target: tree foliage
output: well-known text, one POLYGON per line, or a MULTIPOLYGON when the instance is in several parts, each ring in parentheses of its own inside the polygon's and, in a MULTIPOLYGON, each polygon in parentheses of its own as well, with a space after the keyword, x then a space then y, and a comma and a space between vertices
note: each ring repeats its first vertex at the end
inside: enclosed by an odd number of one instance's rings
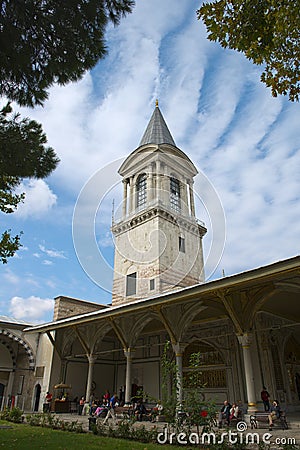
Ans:
MULTIPOLYGON (((71 81, 77 81, 105 55, 106 51, 104 36, 106 28, 109 22, 117 25, 122 17, 131 12, 135 2, 130 0, 0 0, 0 95, 23 106, 42 105, 48 96, 48 89, 55 83, 63 85, 71 81)), ((21 119, 19 114, 12 115, 10 102, 0 112, 0 211, 11 214, 24 199, 24 194, 16 194, 15 189, 23 178, 44 178, 54 170, 58 163, 58 159, 53 149, 45 146, 47 139, 40 124, 27 118, 21 119)), ((0 242, 0 261, 6 263, 8 257, 12 256, 20 246, 20 236, 11 237, 10 230, 3 232, 0 242)))
MULTIPOLYGON (((49 175, 56 167, 59 161, 54 151, 51 147, 46 147, 47 139, 40 124, 33 120, 26 118, 21 119, 19 114, 13 114, 11 105, 8 103, 0 112, 0 211, 8 214, 15 211, 19 203, 23 201, 25 196, 24 194, 18 194, 14 191, 19 185, 23 178, 43 178, 49 175)), ((13 255, 20 246, 20 236, 11 237, 9 229, 2 234, 0 242, 0 261, 7 264, 7 258, 13 255)))
POLYGON ((0 73, 0 94, 22 105, 31 106, 43 103, 48 96, 47 90, 54 82, 63 85, 70 81, 76 81, 82 77, 86 70, 91 69, 106 52, 104 37, 106 27, 108 23, 118 24, 122 16, 130 13, 134 4, 133 0, 2 0, 0 4, 0 58, 1 62, 0 73))
POLYGON ((278 94, 287 95, 291 101, 299 101, 300 87, 300 71, 299 67, 300 53, 300 5, 299 0, 217 0, 210 3, 206 3, 197 11, 199 19, 203 19, 208 31, 208 39, 219 42, 223 48, 227 47, 242 52, 250 60, 258 65, 265 65, 261 77, 261 81, 271 88, 272 95, 276 97, 278 94))

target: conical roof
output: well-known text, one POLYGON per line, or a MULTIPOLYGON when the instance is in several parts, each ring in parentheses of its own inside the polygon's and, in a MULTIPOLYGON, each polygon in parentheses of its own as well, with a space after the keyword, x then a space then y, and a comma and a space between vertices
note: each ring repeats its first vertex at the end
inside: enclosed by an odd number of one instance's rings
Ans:
POLYGON ((146 129, 140 142, 139 146, 150 144, 170 144, 176 147, 175 141, 173 139, 166 123, 160 110, 158 106, 158 101, 156 101, 156 106, 146 129))

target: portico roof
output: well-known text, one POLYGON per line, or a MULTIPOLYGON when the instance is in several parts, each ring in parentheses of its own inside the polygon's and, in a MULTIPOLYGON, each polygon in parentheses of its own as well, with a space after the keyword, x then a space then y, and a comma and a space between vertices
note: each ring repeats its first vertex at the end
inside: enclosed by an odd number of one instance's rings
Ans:
POLYGON ((88 313, 59 320, 54 322, 29 327, 24 330, 30 332, 46 332, 63 328, 73 325, 85 324, 122 315, 135 313, 155 307, 169 307, 180 302, 198 301, 203 303, 212 316, 217 313, 219 317, 229 316, 235 324, 237 331, 244 329, 251 326, 251 319, 254 314, 261 310, 280 316, 296 324, 300 324, 300 303, 298 299, 300 291, 300 255, 292 258, 230 276, 155 296, 88 313), (284 299, 287 292, 291 301, 287 303, 284 299), (269 301, 272 296, 272 302, 269 301))

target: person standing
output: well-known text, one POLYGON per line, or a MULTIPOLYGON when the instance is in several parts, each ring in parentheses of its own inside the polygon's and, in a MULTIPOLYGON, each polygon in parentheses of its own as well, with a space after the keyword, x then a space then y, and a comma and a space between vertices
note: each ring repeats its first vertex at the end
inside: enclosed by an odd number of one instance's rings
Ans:
POLYGON ((52 395, 52 393, 48 392, 47 392, 45 397, 44 412, 50 412, 51 410, 52 395))
POLYGON ((78 414, 81 415, 82 415, 82 413, 85 401, 85 398, 82 396, 79 402, 78 414))
POLYGON ((116 405, 117 399, 117 395, 115 392, 112 397, 110 399, 109 404, 109 408, 106 416, 103 423, 104 424, 106 423, 109 417, 111 417, 113 420, 114 424, 116 423, 116 419, 115 412, 114 410, 116 405))
POLYGON ((270 400, 270 395, 267 390, 265 386, 263 386, 263 390, 261 392, 261 398, 263 402, 264 406, 264 410, 268 412, 270 409, 270 405, 269 398, 270 400))

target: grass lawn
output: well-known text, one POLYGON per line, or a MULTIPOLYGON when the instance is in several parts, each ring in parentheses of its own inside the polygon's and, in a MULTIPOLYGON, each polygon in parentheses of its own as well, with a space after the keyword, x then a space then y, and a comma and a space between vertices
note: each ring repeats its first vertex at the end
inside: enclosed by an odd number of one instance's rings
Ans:
POLYGON ((87 449, 116 450, 120 449, 129 450, 155 450, 162 449, 167 450, 179 448, 174 446, 144 443, 133 441, 96 436, 91 433, 80 434, 63 431, 54 430, 40 427, 35 427, 25 424, 14 424, 10 422, 0 421, 0 426, 9 426, 12 428, 0 428, 0 448, 14 450, 29 450, 44 449, 57 450, 62 449, 83 450, 87 449))

